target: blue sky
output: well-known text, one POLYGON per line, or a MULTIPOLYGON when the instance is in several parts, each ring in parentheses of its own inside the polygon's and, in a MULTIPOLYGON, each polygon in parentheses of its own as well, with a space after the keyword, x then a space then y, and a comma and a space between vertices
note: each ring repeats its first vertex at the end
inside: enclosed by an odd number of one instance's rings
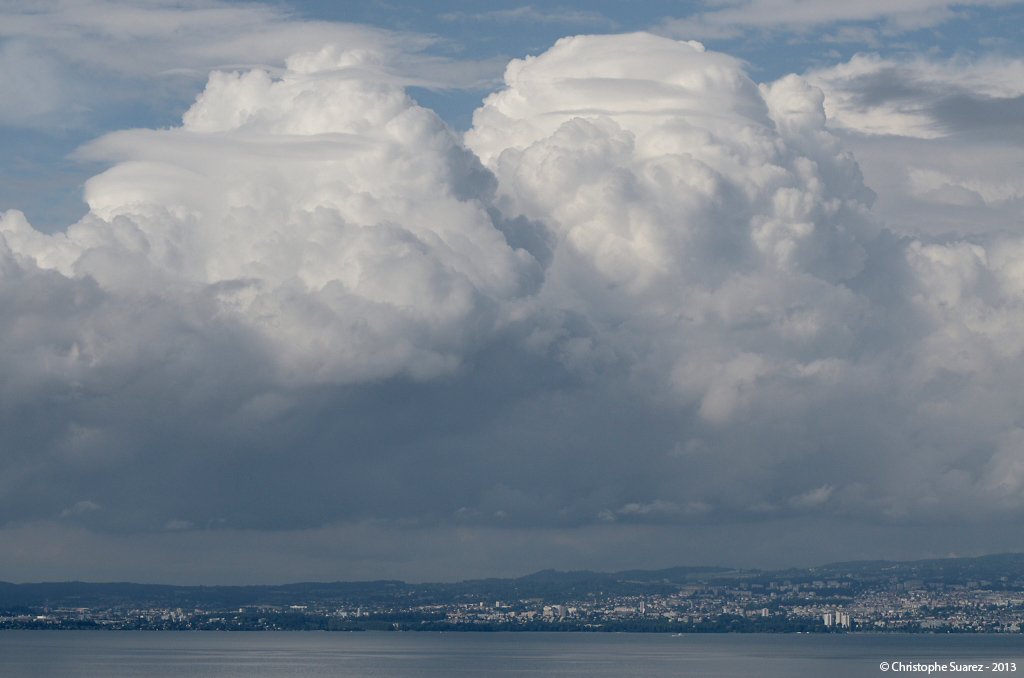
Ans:
POLYGON ((1024 549, 1024 361, 1024 4, 1018 2, 733 0, 536 5, 474 2, 229 3, 212 0, 0 2, 0 543, 0 580, 71 579, 230 583, 394 577, 413 580, 512 575, 546 568, 611 570, 689 564, 780 567, 838 560, 966 555, 1024 549))

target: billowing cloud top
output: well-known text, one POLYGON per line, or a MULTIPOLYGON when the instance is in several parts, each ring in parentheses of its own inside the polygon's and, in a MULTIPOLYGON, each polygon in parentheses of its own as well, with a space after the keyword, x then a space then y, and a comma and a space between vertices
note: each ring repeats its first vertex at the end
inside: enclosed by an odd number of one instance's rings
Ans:
MULTIPOLYGON (((509 248, 483 208, 494 181, 432 111, 418 107, 397 87, 373 78, 372 54, 329 50, 290 58, 288 73, 274 80, 265 71, 215 72, 178 129, 128 131, 107 136, 82 151, 91 158, 114 161, 116 166, 87 182, 85 195, 91 214, 64 234, 44 236, 33 232, 16 212, 4 218, 4 234, 16 260, 56 271, 71 279, 93 279, 103 292, 121 297, 157 297, 183 310, 205 299, 218 322, 239 322, 267 345, 268 357, 294 382, 360 380, 400 374, 434 376, 456 367, 468 335, 494 324, 494 302, 514 297, 530 279, 532 258, 509 248)), ((78 352, 77 361, 98 361, 102 346, 78 352)))
POLYGON ((57 520, 114 532, 221 528, 293 529, 376 520, 403 526, 464 525, 523 530, 631 524, 765 524, 808 516, 903 525, 937 519, 1013 521, 1024 502, 1024 434, 1018 426, 1024 243, 1011 236, 984 242, 902 240, 876 222, 858 165, 826 125, 823 91, 796 75, 758 86, 738 60, 691 43, 639 33, 565 38, 539 56, 510 62, 502 89, 485 99, 463 141, 392 81, 373 50, 328 48, 289 57, 286 70, 215 71, 178 128, 111 133, 81 150, 82 156, 114 163, 85 186, 90 213, 63 233, 43 235, 14 210, 0 218, 0 398, 10 440, 0 482, 0 509, 8 521, 57 520))
POLYGON ((853 277, 859 270, 864 255, 856 243, 865 191, 855 164, 825 131, 821 94, 794 77, 760 90, 743 71, 739 62, 725 55, 706 52, 699 43, 683 43, 642 33, 622 36, 565 38, 539 58, 513 61, 506 73, 506 89, 490 96, 474 116, 474 127, 466 136, 467 143, 494 172, 509 202, 505 210, 547 221, 576 247, 588 248, 587 256, 615 283, 641 282, 659 274, 672 277, 719 276, 724 270, 763 265, 794 271, 803 270, 834 279, 853 277))
POLYGON ((476 115, 466 143, 496 172, 502 210, 542 222, 556 248, 541 296, 549 306, 574 309, 603 327, 596 340, 611 343, 649 375, 670 373, 673 387, 695 401, 703 418, 722 423, 730 419, 757 382, 810 370, 822 360, 843 357, 847 341, 834 334, 847 316, 857 317, 860 300, 842 283, 860 275, 877 229, 866 212, 871 193, 864 188, 856 165, 825 129, 821 93, 795 76, 761 89, 748 78, 737 61, 695 45, 639 34, 611 38, 587 37, 567 38, 536 59, 513 62, 506 74, 507 89, 490 96, 476 115))

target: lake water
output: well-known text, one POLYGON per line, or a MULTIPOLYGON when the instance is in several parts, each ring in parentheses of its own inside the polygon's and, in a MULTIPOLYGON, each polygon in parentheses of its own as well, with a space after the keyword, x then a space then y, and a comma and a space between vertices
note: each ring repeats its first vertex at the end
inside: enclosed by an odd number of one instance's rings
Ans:
POLYGON ((273 633, 48 631, 0 631, 0 675, 4 678, 334 678, 637 678, 742 676, 839 678, 899 674, 928 675, 912 670, 882 672, 880 662, 946 665, 945 675, 966 675, 949 665, 985 664, 985 675, 1024 676, 1024 635, 704 635, 529 633, 273 633), (1016 671, 993 671, 1003 662, 1016 664, 1016 671))

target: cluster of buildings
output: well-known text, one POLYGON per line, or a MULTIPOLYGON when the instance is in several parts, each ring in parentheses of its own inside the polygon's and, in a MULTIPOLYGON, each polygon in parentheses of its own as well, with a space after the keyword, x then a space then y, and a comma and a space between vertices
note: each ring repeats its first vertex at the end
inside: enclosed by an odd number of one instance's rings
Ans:
POLYGON ((684 632, 992 632, 1019 633, 1024 622, 1024 582, 966 581, 958 584, 917 579, 864 581, 853 578, 794 581, 741 576, 673 584, 665 582, 627 582, 605 587, 598 582, 576 589, 571 596, 524 597, 498 601, 462 591, 443 596, 433 592, 427 601, 413 589, 401 595, 371 597, 357 604, 348 601, 311 599, 302 604, 241 606, 224 609, 207 605, 195 607, 125 604, 97 607, 45 606, 31 610, 0 612, 0 628, 76 628, 234 630, 316 629, 329 630, 606 630, 684 632), (635 592, 622 594, 624 587, 635 592), (634 593, 647 587, 650 592, 634 593))
POLYGON ((1024 591, 994 587, 990 582, 970 582, 966 585, 949 585, 912 580, 862 588, 852 581, 770 582, 766 584, 700 585, 680 586, 678 592, 665 595, 602 597, 594 594, 556 604, 539 599, 524 599, 512 602, 476 602, 423 607, 420 611, 444 612, 446 621, 452 625, 531 626, 560 624, 581 627, 621 627, 626 622, 632 622, 631 630, 734 630, 715 627, 742 622, 734 631, 845 631, 1020 632, 1024 619, 1024 591))

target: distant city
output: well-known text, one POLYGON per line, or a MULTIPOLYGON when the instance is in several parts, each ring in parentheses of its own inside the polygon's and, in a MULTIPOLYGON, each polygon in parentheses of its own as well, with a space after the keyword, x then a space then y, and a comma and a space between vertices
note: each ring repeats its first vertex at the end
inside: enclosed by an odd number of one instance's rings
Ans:
POLYGON ((1020 633, 1024 619, 1024 554, 1002 554, 977 558, 955 558, 906 562, 871 561, 832 564, 816 568, 769 571, 690 567, 610 573, 545 571, 514 579, 490 579, 448 583, 408 584, 400 581, 305 583, 277 586, 185 586, 81 583, 0 584, 0 629, 220 630, 225 631, 295 630, 352 631, 551 631, 849 633, 919 632, 928 633, 1020 633))

